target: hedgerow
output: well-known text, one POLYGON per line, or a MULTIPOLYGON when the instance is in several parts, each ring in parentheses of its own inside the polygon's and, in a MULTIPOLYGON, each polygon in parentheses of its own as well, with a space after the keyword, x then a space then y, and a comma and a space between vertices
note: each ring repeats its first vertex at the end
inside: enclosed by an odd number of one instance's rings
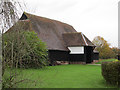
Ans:
POLYGON ((116 60, 118 61, 106 62, 102 62, 102 74, 107 83, 120 86, 120 61, 116 60))

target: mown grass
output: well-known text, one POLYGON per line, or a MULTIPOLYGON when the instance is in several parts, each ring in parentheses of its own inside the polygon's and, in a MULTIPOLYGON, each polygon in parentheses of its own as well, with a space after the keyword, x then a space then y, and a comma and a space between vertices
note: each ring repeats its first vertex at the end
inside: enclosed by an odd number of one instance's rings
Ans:
POLYGON ((16 86, 19 88, 106 88, 113 87, 115 86, 111 86, 107 85, 103 78, 101 74, 101 66, 89 65, 62 65, 58 66, 49 66, 43 69, 25 69, 21 71, 20 69, 16 70, 21 73, 22 77, 18 79, 28 79, 31 81, 25 81, 21 83, 20 83, 16 86))
POLYGON ((108 62, 118 60, 116 59, 100 59, 99 62, 94 63, 97 64, 101 64, 103 62, 108 62))

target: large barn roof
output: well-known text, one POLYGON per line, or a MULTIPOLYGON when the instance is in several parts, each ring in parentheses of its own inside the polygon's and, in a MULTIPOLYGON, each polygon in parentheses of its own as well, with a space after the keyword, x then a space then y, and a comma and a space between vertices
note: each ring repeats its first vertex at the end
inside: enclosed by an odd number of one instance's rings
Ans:
POLYGON ((78 32, 76 33, 64 33, 63 36, 64 40, 66 44, 66 46, 94 46, 94 45, 82 32, 78 32))
MULTIPOLYGON (((81 34, 76 31, 72 26, 65 23, 62 23, 62 22, 50 19, 38 16, 26 13, 24 13, 20 19, 18 23, 22 23, 25 25, 21 26, 20 27, 20 28, 27 29, 27 30, 31 30, 35 31, 38 35, 38 36, 44 43, 45 41, 49 50, 64 50, 64 51, 68 50, 66 45, 71 45, 69 46, 75 45, 79 46, 80 45, 85 45, 85 42, 81 36, 81 34), (74 38, 71 38, 72 37, 74 38)), ((86 40, 88 44, 88 46, 93 46, 93 44, 87 39, 88 38, 83 35, 86 40)), ((16 26, 18 29, 19 25, 18 27, 19 24, 17 24, 16 26)), ((13 28, 14 27, 10 28, 13 29, 13 28)))

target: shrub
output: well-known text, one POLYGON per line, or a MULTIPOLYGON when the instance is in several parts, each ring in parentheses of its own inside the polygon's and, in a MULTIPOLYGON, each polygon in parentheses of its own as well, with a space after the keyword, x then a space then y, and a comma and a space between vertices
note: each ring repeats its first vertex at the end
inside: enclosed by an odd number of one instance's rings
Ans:
POLYGON ((111 62, 102 62, 102 75, 106 81, 107 83, 120 86, 120 61, 113 61, 111 62))
POLYGON ((46 44, 40 40, 35 32, 25 31, 10 31, 12 32, 8 32, 4 34, 3 39, 3 58, 9 67, 16 67, 33 68, 40 68, 47 65, 47 53, 46 44))

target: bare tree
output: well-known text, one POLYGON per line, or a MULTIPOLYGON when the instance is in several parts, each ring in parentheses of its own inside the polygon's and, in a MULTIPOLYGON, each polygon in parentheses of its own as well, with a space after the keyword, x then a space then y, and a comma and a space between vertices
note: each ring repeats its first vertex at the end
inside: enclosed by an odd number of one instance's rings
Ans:
POLYGON ((0 27, 2 31, 2 33, 9 29, 16 21, 17 23, 18 18, 19 19, 21 11, 22 13, 23 11, 23 9, 21 4, 16 0, 2 0, 0 4, 0 27))
POLYGON ((1 0, 0 3, 0 41, 1 39, 0 44, 0 87, 2 87, 1 83, 2 85, 2 76, 4 75, 5 67, 5 61, 3 56, 2 58, 2 49, 3 51, 5 46, 4 43, 1 42, 4 41, 3 35, 5 35, 3 33, 9 29, 13 24, 14 26, 15 21, 16 23, 19 18, 20 14, 20 9, 22 11, 23 10, 20 4, 17 0, 1 0))

